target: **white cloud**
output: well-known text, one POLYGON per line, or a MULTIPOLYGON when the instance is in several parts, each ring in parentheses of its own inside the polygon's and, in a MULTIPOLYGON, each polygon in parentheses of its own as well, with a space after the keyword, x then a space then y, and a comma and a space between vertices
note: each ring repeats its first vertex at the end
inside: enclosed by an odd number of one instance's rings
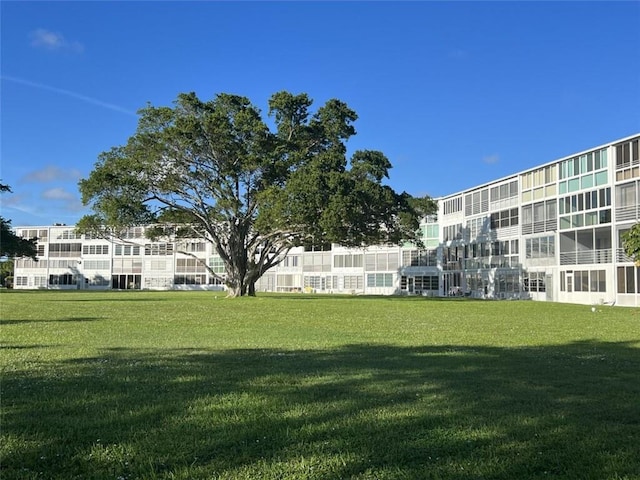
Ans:
POLYGON ((81 172, 76 169, 72 169, 64 170, 56 166, 48 166, 38 170, 32 171, 22 179, 27 182, 32 182, 47 183, 57 181, 78 181, 81 177, 81 172))
POLYGON ((495 154, 494 154, 483 157, 483 160, 482 158, 483 163, 491 165, 497 163, 501 160, 500 159, 499 155, 495 154))
POLYGON ((49 189, 42 192, 42 198, 50 200, 60 200, 69 201, 76 200, 76 196, 70 192, 69 192, 62 188, 58 187, 49 189))
POLYGON ((83 211, 84 207, 77 195, 66 190, 63 188, 57 187, 42 191, 41 197, 46 200, 53 201, 57 201, 62 203, 61 209, 64 211, 73 212, 83 211))
POLYGON ((82 53, 84 50, 84 46, 78 42, 66 40, 62 34, 44 29, 38 29, 30 33, 31 45, 36 48, 42 48, 51 51, 67 51, 77 53, 82 53))

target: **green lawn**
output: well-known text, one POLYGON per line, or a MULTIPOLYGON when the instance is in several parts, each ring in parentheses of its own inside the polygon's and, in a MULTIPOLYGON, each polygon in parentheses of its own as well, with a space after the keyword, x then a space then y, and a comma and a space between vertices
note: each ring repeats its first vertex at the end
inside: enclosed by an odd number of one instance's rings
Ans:
POLYGON ((640 479, 640 309, 603 307, 593 314, 589 306, 507 301, 502 302, 388 297, 313 296, 298 294, 229 300, 210 292, 4 292, 0 294, 1 315, 0 354, 2 405, 0 457, 0 479, 426 479, 640 479))

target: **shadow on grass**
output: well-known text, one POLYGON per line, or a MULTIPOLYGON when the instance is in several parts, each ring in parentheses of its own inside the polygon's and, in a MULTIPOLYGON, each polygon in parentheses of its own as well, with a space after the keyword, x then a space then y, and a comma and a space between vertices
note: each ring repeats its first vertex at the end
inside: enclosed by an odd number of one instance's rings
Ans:
POLYGON ((47 478, 158 478, 423 479, 434 478, 457 479, 572 478, 577 479, 638 478, 640 467, 640 355, 638 349, 626 343, 581 342, 568 345, 518 349, 456 346, 414 347, 355 345, 329 350, 293 351, 272 349, 220 351, 192 350, 146 351, 119 349, 105 351, 99 358, 76 359, 53 366, 47 373, 11 372, 3 377, 3 437, 2 479, 33 478, 38 471, 48 472, 47 478))
POLYGON ((48 319, 40 319, 14 320, 12 319, 0 320, 0 326, 5 325, 16 325, 20 324, 23 325, 33 323, 58 323, 81 322, 91 322, 105 319, 101 317, 66 317, 68 318, 48 319))

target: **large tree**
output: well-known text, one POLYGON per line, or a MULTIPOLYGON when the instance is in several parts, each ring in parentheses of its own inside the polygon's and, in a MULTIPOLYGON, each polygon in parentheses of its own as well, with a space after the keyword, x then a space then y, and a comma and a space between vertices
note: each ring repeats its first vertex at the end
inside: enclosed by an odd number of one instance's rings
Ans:
MULTIPOLYGON (((11 227, 11 221, 0 216, 0 257, 7 257, 11 258, 18 257, 30 257, 36 260, 37 248, 37 239, 25 239, 14 234, 11 227)), ((0 192, 11 192, 10 186, 0 183, 0 192)))
POLYGON ((623 238, 623 244, 624 250, 627 255, 633 259, 636 265, 640 266, 640 223, 636 223, 631 229, 624 233, 623 238))
POLYGON ((291 247, 302 245, 316 246, 337 243, 347 246, 358 246, 414 240, 420 216, 433 212, 434 204, 428 197, 417 199, 382 184, 391 166, 389 160, 379 151, 357 151, 348 160, 346 142, 355 132, 356 113, 341 101, 333 99, 311 113, 312 102, 307 95, 278 92, 269 101, 269 125, 246 97, 221 93, 209 101, 202 101, 194 93, 180 94, 172 107, 148 106, 141 110, 137 131, 126 143, 101 154, 90 176, 79 183, 83 201, 94 213, 81 219, 77 227, 84 231, 105 228, 112 236, 132 225, 155 224, 151 236, 169 235, 200 238, 212 243, 225 265, 225 281, 230 297, 255 294, 255 283, 267 270, 282 260, 291 247))

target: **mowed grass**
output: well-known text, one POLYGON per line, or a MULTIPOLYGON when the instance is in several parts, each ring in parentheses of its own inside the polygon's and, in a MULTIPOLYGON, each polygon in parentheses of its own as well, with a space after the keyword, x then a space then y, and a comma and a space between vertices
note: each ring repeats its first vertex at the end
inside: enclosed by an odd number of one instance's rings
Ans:
POLYGON ((1 479, 494 479, 640 479, 640 311, 636 309, 585 306, 506 301, 502 302, 388 297, 269 295, 232 300, 210 292, 6 292, 0 293, 2 393, 0 472, 1 479))

